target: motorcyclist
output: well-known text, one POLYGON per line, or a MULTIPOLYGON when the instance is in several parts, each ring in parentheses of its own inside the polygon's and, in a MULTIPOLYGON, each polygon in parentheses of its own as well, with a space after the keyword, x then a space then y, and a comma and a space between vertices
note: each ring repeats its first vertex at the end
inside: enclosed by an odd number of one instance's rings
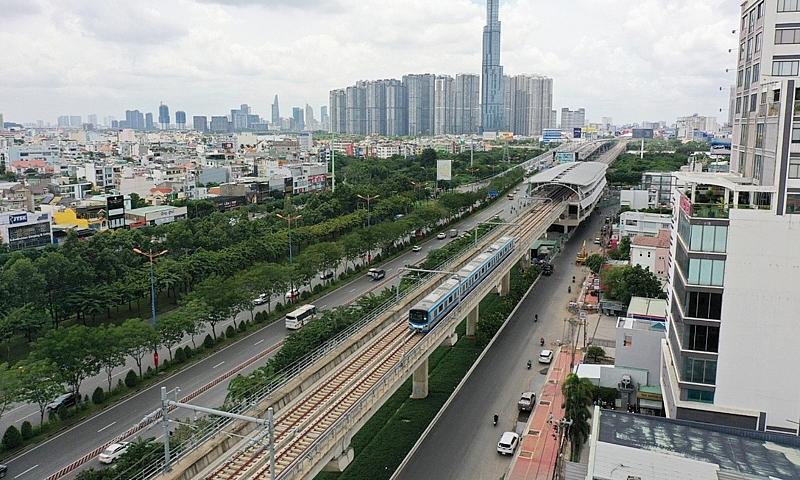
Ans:
POLYGON ((495 412, 493 416, 493 424, 496 425, 498 421, 499 417, 497 413, 495 412))
POLYGON ((535 314, 534 321, 537 322, 538 322, 538 314, 535 314))
POLYGON ((545 341, 543 337, 541 338, 540 339, 540 345, 543 346, 544 346, 545 341))
POLYGON ((571 286, 568 286, 568 293, 571 293, 571 286))
POLYGON ((533 360, 529 359, 527 361, 527 368, 530 369, 532 365, 532 361, 533 360))

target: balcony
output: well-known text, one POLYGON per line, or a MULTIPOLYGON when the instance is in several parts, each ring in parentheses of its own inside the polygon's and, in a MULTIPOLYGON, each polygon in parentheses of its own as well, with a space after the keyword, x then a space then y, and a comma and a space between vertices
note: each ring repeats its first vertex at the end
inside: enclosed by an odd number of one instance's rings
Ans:
POLYGON ((719 204, 713 203, 715 204, 692 204, 691 209, 692 209, 692 218, 728 218, 728 208, 725 207, 719 204))

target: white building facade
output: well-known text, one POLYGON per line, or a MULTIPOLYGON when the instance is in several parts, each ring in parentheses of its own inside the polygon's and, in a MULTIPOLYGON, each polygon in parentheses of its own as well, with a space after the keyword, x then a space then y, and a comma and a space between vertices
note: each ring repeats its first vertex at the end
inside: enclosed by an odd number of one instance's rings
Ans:
POLYGON ((671 230, 672 226, 672 216, 669 214, 657 214, 632 211, 628 211, 620 214, 619 232, 620 238, 625 237, 633 237, 639 235, 654 237, 657 236, 660 230, 671 230))

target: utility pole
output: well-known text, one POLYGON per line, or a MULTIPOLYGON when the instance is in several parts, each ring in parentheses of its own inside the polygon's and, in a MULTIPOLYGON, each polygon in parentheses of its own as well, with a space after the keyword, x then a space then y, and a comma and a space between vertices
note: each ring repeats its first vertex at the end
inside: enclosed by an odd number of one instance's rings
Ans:
MULTIPOLYGON (((133 251, 148 258, 150 266, 151 302, 151 306, 152 316, 151 320, 154 330, 157 329, 156 304, 154 274, 154 266, 153 262, 154 258, 158 257, 167 253, 169 250, 164 250, 158 253, 153 254, 151 249, 148 254, 137 248, 133 248, 133 251)), ((159 361, 158 356, 157 345, 154 345, 154 365, 157 372, 159 361)))
MULTIPOLYGON (((289 254, 290 268, 293 264, 292 241, 291 232, 291 225, 293 221, 300 219, 303 215, 291 216, 285 216, 276 213, 276 216, 282 219, 287 221, 288 225, 289 254)), ((293 280, 294 276, 293 273, 290 277, 290 285, 291 301, 294 302, 295 298, 295 290, 293 284, 293 280)))
MULTIPOLYGON (((370 213, 370 204, 371 200, 374 200, 380 197, 380 195, 368 196, 363 196, 357 193, 357 197, 367 202, 368 220, 368 232, 371 228, 370 213)), ((368 251, 368 264, 372 263, 371 262, 371 251, 368 251)))

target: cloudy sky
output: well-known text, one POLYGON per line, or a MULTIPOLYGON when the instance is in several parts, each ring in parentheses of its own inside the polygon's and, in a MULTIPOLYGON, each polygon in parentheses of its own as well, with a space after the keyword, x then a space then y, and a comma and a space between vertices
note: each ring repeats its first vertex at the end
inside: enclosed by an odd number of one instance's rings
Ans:
MULTIPOLYGON (((329 90, 348 86, 360 79, 398 78, 407 73, 480 73, 482 28, 485 23, 485 2, 476 0, 0 0, 0 107, 6 121, 55 123, 57 115, 89 115, 124 117, 126 108, 156 113, 160 101, 168 105, 174 121, 174 111, 182 110, 191 115, 222 115, 246 102, 259 115, 269 119, 273 96, 279 95, 282 116, 291 116, 291 107, 312 104, 319 119, 319 105, 327 105, 329 90)), ((727 118, 728 89, 734 72, 739 7, 735 1, 710 0, 500 0, 502 63, 506 74, 533 73, 554 78, 553 109, 585 107, 588 121, 599 122, 604 115, 618 123, 665 120, 695 113, 727 118)))

